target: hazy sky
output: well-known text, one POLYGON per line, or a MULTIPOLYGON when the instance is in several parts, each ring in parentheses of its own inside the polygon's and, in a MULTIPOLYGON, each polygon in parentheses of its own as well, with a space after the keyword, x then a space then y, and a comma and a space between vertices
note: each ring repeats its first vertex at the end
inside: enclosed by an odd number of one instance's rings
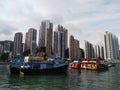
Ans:
POLYGON ((0 0, 0 40, 13 40, 15 32, 23 32, 24 38, 25 36, 25 32, 27 32, 29 28, 36 28, 38 31, 42 20, 44 20, 49 19, 54 25, 54 31, 58 24, 64 25, 63 26, 68 29, 69 35, 73 34, 75 38, 80 40, 80 47, 84 47, 84 40, 87 40, 94 44, 104 44, 103 41, 103 36, 105 32, 105 31, 109 31, 119 37, 119 41, 120 39, 120 0, 0 0))

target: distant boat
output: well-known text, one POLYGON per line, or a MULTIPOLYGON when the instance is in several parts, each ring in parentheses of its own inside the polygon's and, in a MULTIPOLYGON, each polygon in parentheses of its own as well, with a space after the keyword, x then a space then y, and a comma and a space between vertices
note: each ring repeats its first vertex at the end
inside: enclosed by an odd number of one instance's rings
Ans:
POLYGON ((103 60, 91 59, 85 59, 80 63, 80 67, 81 69, 94 70, 108 70, 108 66, 101 61, 103 60))
POLYGON ((26 57, 24 58, 20 56, 16 57, 16 59, 13 59, 10 64, 10 72, 13 74, 20 74, 21 71, 24 75, 31 74, 42 74, 57 73, 62 73, 66 72, 66 71, 68 67, 68 63, 67 63, 59 57, 52 58, 46 59, 48 60, 43 60, 39 57, 26 57))
POLYGON ((71 68, 74 69, 79 69, 80 67, 80 61, 76 59, 74 60, 73 61, 71 65, 71 68))

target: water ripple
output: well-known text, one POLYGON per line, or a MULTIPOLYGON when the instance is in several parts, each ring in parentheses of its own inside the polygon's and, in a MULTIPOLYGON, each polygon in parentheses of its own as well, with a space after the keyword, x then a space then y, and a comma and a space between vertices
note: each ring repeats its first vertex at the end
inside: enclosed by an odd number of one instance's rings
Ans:
POLYGON ((112 67, 107 71, 103 72, 99 72, 86 70, 72 70, 70 68, 67 74, 57 75, 38 75, 30 76, 32 75, 22 77, 15 75, 9 75, 8 72, 8 66, 2 65, 0 67, 0 90, 120 90, 120 65, 115 66, 117 67, 112 67))

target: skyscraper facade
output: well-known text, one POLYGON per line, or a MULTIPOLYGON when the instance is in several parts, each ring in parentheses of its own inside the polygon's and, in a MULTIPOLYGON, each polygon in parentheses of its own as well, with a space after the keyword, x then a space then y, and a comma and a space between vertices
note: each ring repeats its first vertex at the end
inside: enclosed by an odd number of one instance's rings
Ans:
POLYGON ((52 55, 52 41, 53 27, 53 23, 52 23, 48 20, 44 20, 46 21, 42 21, 41 24, 39 32, 39 39, 38 44, 39 48, 44 47, 46 48, 46 53, 48 57, 51 57, 52 55))
POLYGON ((116 36, 109 32, 106 32, 104 36, 105 46, 106 55, 106 59, 110 60, 113 59, 119 59, 119 45, 118 38, 116 36))
POLYGON ((71 34, 69 44, 69 57, 71 60, 76 59, 80 59, 80 53, 79 42, 76 38, 75 40, 74 38, 71 34))
POLYGON ((104 59, 104 50, 103 46, 97 45, 95 45, 95 51, 94 49, 95 53, 95 58, 100 58, 104 59))
POLYGON ((103 60, 105 58, 104 55, 104 47, 102 46, 100 46, 100 56, 103 60))
POLYGON ((3 53, 3 46, 4 45, 0 44, 0 54, 3 53))
POLYGON ((53 48, 54 50, 53 49, 54 56, 58 56, 58 31, 54 31, 54 43, 53 48))
POLYGON ((91 58, 95 58, 93 45, 89 42, 87 41, 85 41, 85 58, 90 59, 91 58))
POLYGON ((3 50, 4 48, 4 53, 9 53, 10 51, 10 46, 11 46, 10 42, 5 42, 4 45, 3 50))
POLYGON ((69 39, 70 39, 69 42, 69 56, 70 60, 73 60, 75 58, 74 55, 75 57, 74 52, 74 36, 71 35, 69 39))
POLYGON ((37 34, 37 30, 33 28, 30 28, 26 34, 25 43, 25 50, 30 50, 31 53, 29 54, 34 55, 36 54, 36 50, 37 44, 36 45, 37 34))
POLYGON ((14 45, 13 54, 14 56, 18 54, 21 54, 22 52, 22 44, 23 34, 20 32, 16 33, 15 32, 14 41, 14 45))
POLYGON ((52 37, 53 29, 52 28, 48 28, 46 32, 46 33, 45 37, 46 35, 45 40, 46 53, 48 57, 52 57, 52 37))
POLYGON ((61 56, 63 59, 65 56, 65 51, 68 47, 68 43, 67 45, 68 41, 68 30, 63 27, 64 26, 58 25, 57 29, 54 33, 54 55, 57 56, 61 56))
POLYGON ((25 39, 25 45, 24 49, 26 52, 29 48, 30 50, 30 46, 29 42, 30 44, 30 39, 29 34, 30 33, 26 32, 25 39))
POLYGON ((80 49, 79 44, 79 40, 75 39, 74 42, 74 51, 75 55, 74 53, 76 59, 80 59, 80 49))
POLYGON ((7 40, 3 41, 1 41, 0 44, 0 54, 5 53, 9 53, 9 57, 13 56, 12 55, 13 50, 14 46, 13 48, 14 44, 13 41, 7 40))
POLYGON ((80 49, 80 59, 83 59, 84 57, 84 51, 81 47, 80 49))

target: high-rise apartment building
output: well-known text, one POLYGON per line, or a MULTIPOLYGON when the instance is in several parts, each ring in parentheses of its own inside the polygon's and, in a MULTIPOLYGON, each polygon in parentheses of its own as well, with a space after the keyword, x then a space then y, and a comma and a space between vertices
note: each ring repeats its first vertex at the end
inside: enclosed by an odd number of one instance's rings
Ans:
POLYGON ((97 45, 95 45, 95 51, 94 49, 95 53, 95 57, 97 58, 101 58, 104 59, 104 50, 103 46, 97 45))
POLYGON ((84 57, 84 51, 81 47, 80 49, 80 59, 83 59, 84 57))
POLYGON ((75 55, 74 53, 75 57, 75 58, 80 59, 80 49, 79 44, 79 40, 75 39, 74 40, 74 51, 75 55))
POLYGON ((44 20, 46 21, 42 21, 41 24, 39 32, 39 39, 38 44, 39 48, 44 47, 46 48, 46 53, 48 57, 51 57, 52 55, 52 41, 53 27, 53 23, 52 23, 48 20, 44 20))
POLYGON ((85 58, 89 59, 90 58, 95 58, 93 45, 89 42, 87 41, 85 41, 85 58))
POLYGON ((68 30, 63 27, 64 26, 59 25, 58 26, 55 32, 54 33, 54 55, 57 56, 61 56, 63 59, 65 56, 65 51, 68 47, 68 30))
POLYGON ((4 43, 4 51, 5 53, 9 53, 10 51, 10 42, 6 42, 8 43, 4 43))
POLYGON ((9 53, 9 57, 13 56, 12 55, 13 49, 13 45, 14 45, 13 41, 7 40, 3 41, 0 41, 0 54, 5 53, 9 53))
POLYGON ((22 52, 22 42, 23 34, 20 32, 16 33, 15 32, 14 40, 14 44, 13 55, 21 54, 22 52))
POLYGON ((69 57, 72 61, 75 57, 74 52, 74 36, 71 35, 69 39, 70 39, 69 42, 69 57))
POLYGON ((26 32, 25 39, 25 44, 24 51, 28 51, 26 50, 30 49, 30 45, 29 42, 30 44, 30 39, 29 34, 30 33, 26 32))
POLYGON ((33 28, 31 28, 27 31, 29 32, 26 32, 25 45, 25 50, 30 50, 30 54, 33 55, 37 54, 36 53, 36 49, 37 45, 36 43, 37 35, 37 30, 33 28))
POLYGON ((54 31, 54 43, 53 48, 54 50, 53 49, 54 56, 58 56, 58 31, 54 31))
POLYGON ((118 38, 116 36, 109 32, 106 32, 104 36, 105 46, 106 55, 106 59, 110 60, 113 59, 119 59, 119 45, 118 38))
POLYGON ((3 53, 3 46, 4 45, 0 44, 0 54, 3 53))
POLYGON ((52 36, 53 30, 54 29, 51 28, 47 29, 45 40, 46 52, 46 53, 48 57, 52 57, 52 36))
POLYGON ((100 46, 100 56, 103 60, 105 58, 104 55, 104 47, 102 46, 100 46))
POLYGON ((80 59, 80 54, 79 41, 76 39, 73 38, 75 37, 71 35, 70 37, 69 46, 69 57, 71 60, 76 59, 80 59))

